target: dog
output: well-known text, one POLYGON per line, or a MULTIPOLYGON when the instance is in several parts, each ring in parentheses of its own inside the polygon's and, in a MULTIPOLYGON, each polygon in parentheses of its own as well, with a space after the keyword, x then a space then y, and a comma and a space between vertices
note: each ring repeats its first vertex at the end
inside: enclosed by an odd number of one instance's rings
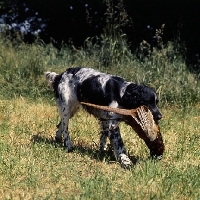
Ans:
MULTIPOLYGON (((64 146, 69 152, 73 149, 68 130, 69 119, 77 112, 82 102, 84 102, 116 108, 133 109, 143 105, 147 106, 150 110, 156 123, 163 117, 157 106, 158 100, 155 90, 142 84, 138 84, 131 82, 125 81, 122 77, 101 72, 91 68, 77 67, 75 68, 69 68, 64 72, 60 74, 53 72, 45 72, 45 76, 54 92, 61 120, 55 138, 58 142, 62 141, 62 135, 64 135, 64 146)), ((114 153, 120 164, 125 168, 133 165, 127 154, 122 138, 120 134, 119 125, 120 121, 125 121, 122 115, 97 109, 86 105, 82 105, 86 111, 94 116, 99 120, 101 128, 100 137, 100 150, 104 150, 105 148, 107 138, 109 138, 111 144, 112 144, 114 153)), ((161 160, 164 149, 161 135, 158 141, 150 143, 149 139, 138 134, 146 143, 150 150, 150 155, 161 160)))

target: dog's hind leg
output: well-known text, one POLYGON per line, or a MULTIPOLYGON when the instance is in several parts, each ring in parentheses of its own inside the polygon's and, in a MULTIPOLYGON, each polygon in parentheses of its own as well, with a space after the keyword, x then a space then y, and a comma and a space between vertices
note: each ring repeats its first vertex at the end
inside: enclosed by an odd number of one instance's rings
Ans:
POLYGON ((71 142, 68 130, 68 126, 70 117, 70 111, 68 106, 64 104, 63 104, 62 108, 61 121, 61 125, 59 126, 59 130, 57 131, 56 136, 56 137, 60 138, 59 137, 63 135, 61 133, 63 133, 64 137, 64 148, 65 146, 66 150, 71 151, 73 148, 73 146, 71 142), (61 129, 61 132, 60 131, 61 129))
POLYGON ((118 128, 119 122, 115 120, 108 120, 106 121, 101 121, 102 128, 103 130, 103 134, 105 134, 101 137, 101 141, 100 147, 103 147, 105 144, 106 136, 108 136, 110 140, 112 147, 113 145, 114 153, 117 159, 120 163, 122 167, 127 168, 132 165, 132 163, 128 156, 127 156, 123 141, 121 137, 119 127, 118 128), (107 134, 104 133, 108 132, 107 133, 107 134))
POLYGON ((61 125, 60 123, 59 128, 56 134, 56 138, 61 139, 62 139, 62 133, 64 136, 64 145, 66 149, 66 150, 71 151, 73 148, 73 146, 71 142, 68 130, 69 120, 76 112, 78 110, 79 104, 77 100, 76 93, 74 87, 75 87, 73 82, 70 76, 64 76, 58 86, 57 91, 58 94, 57 103, 61 120, 61 125))
POLYGON ((57 130, 55 138, 56 142, 61 143, 62 141, 63 132, 64 128, 63 119, 63 110, 66 110, 64 109, 66 108, 63 109, 63 104, 60 98, 57 98, 56 100, 58 108, 59 114, 61 120, 59 124, 57 126, 58 130, 57 130))
POLYGON ((66 106, 63 104, 59 104, 59 108, 60 116, 61 120, 59 124, 57 125, 58 129, 56 133, 55 139, 57 143, 58 142, 61 143, 62 141, 62 137, 64 134, 64 145, 67 150, 70 151, 73 149, 73 146, 71 142, 68 130, 68 125, 70 116, 70 112, 68 111, 67 106, 66 106))

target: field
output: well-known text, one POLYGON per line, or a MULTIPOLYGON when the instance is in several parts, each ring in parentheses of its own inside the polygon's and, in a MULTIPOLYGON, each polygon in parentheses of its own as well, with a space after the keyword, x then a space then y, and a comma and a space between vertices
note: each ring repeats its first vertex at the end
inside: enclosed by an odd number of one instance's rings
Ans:
POLYGON ((200 141, 200 89, 199 74, 190 71, 181 57, 174 54, 173 61, 169 60, 165 53, 171 51, 170 45, 159 52, 155 51, 151 58, 142 62, 127 54, 122 55, 123 60, 110 60, 106 65, 100 58, 105 58, 103 54, 98 53, 98 49, 79 49, 64 47, 59 52, 51 45, 45 45, 38 41, 34 45, 18 44, 13 45, 1 37, 0 62, 0 173, 0 199, 142 199, 165 199, 196 200, 200 199, 200 151, 199 147, 200 141), (54 136, 59 119, 57 110, 52 92, 45 81, 43 75, 43 71, 50 70, 60 72, 70 66, 86 66, 91 67, 122 76, 131 81, 144 83, 156 89, 160 99, 159 106, 163 114, 163 118, 160 122, 161 131, 163 136, 166 149, 162 161, 154 161, 150 159, 148 150, 144 144, 130 128, 124 124, 120 125, 123 140, 130 156, 135 165, 129 170, 122 169, 113 156, 111 148, 103 155, 98 151, 99 137, 97 120, 82 110, 70 120, 70 134, 75 147, 73 152, 67 153, 62 146, 54 143, 54 136))

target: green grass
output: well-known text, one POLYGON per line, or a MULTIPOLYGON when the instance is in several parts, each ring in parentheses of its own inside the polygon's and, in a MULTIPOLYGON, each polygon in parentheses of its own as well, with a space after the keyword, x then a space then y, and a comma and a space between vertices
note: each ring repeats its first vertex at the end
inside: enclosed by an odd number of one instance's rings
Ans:
POLYGON ((65 46, 59 51, 50 44, 45 46, 40 40, 31 45, 23 44, 13 44, 0 36, 0 139, 0 199, 142 199, 165 199, 196 200, 200 199, 200 164, 200 152, 199 148, 200 138, 199 132, 200 128, 200 89, 199 74, 191 73, 182 57, 173 50, 175 44, 170 44, 159 51, 155 49, 150 57, 142 61, 137 59, 135 55, 130 53, 123 38, 103 38, 103 45, 94 44, 88 39, 84 48, 78 49, 72 46, 65 46), (56 130, 56 125, 59 121, 58 114, 52 91, 48 87, 43 75, 44 71, 51 70, 59 73, 69 67, 84 66, 90 67, 121 76, 130 81, 146 84, 156 89, 160 100, 159 106, 163 114, 163 118, 160 123, 166 149, 163 159, 159 162, 148 160, 149 152, 144 144, 129 127, 122 123, 120 127, 124 142, 132 160, 135 164, 131 170, 122 169, 109 149, 105 155, 99 153, 99 127, 96 120, 82 110, 71 119, 69 128, 75 148, 73 152, 67 153, 62 146, 55 143, 54 138, 56 130), (173 58, 168 58, 169 51, 173 58))
POLYGON ((148 150, 144 144, 129 127, 124 124, 120 124, 123 140, 132 160, 137 161, 131 170, 123 170, 115 160, 110 150, 103 158, 98 149, 99 138, 98 129, 98 124, 96 119, 81 110, 70 122, 70 130, 72 140, 75 146, 75 150, 69 154, 61 146, 54 143, 54 134, 58 120, 57 111, 56 107, 45 102, 36 103, 20 98, 9 100, 0 100, 1 115, 0 122, 0 134, 1 138, 0 147, 0 186, 0 195, 2 199, 182 199, 199 199, 200 177, 200 155, 199 146, 200 138, 199 131, 200 127, 199 120, 200 105, 192 107, 187 107, 183 109, 170 108, 162 109, 164 117, 160 124, 165 143, 166 149, 163 159, 158 162, 148 160, 149 154, 148 150))
POLYGON ((171 43, 160 51, 154 50, 150 58, 142 62, 135 58, 135 54, 131 54, 126 47, 122 44, 123 49, 119 48, 118 51, 116 46, 112 47, 112 42, 114 41, 107 38, 106 43, 110 41, 109 46, 102 47, 98 45, 92 45, 89 40, 85 42, 88 44, 84 49, 76 49, 72 46, 65 46, 59 51, 50 44, 46 46, 39 41, 31 45, 23 44, 14 45, 8 41, 0 37, 0 43, 1 47, 0 52, 0 97, 3 99, 10 99, 21 96, 31 99, 35 101, 39 99, 50 100, 53 98, 52 93, 47 86, 43 76, 44 71, 51 70, 59 73, 69 67, 84 66, 94 68, 106 72, 122 76, 128 80, 138 83, 143 83, 156 89, 161 102, 160 106, 173 105, 186 106, 195 104, 200 101, 200 89, 199 74, 191 73, 188 68, 185 62, 180 55, 178 57, 172 50, 173 47, 171 43), (108 65, 104 65, 102 60, 105 55, 106 54, 111 60, 108 65), (127 53, 119 59, 118 53, 126 50, 127 53), (172 61, 167 56, 169 52, 174 56, 172 61), (106 52, 101 52, 107 48, 106 52))

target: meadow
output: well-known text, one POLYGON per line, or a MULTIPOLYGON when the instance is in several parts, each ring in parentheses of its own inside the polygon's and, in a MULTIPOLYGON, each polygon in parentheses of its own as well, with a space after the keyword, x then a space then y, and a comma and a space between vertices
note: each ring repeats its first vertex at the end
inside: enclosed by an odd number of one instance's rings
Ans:
POLYGON ((141 59, 137 58, 135 54, 130 53, 123 39, 114 40, 113 38, 107 39, 103 46, 93 44, 89 38, 85 43, 85 47, 77 49, 73 46, 64 45, 59 51, 50 44, 48 46, 38 39, 34 44, 30 45, 22 43, 12 42, 1 36, 0 41, 0 154, 0 199, 137 199, 196 200, 200 199, 200 151, 199 147, 200 141, 200 77, 198 73, 189 70, 175 43, 169 43, 160 50, 154 49, 150 57, 144 57, 141 51, 141 59), (75 147, 73 152, 67 153, 62 146, 55 143, 54 136, 59 119, 53 93, 46 82, 43 73, 48 70, 62 73, 67 67, 85 66, 122 76, 128 80, 139 83, 143 83, 154 88, 157 92, 160 100, 159 107, 163 114, 163 119, 159 122, 166 149, 162 161, 154 161, 149 158, 149 152, 145 145, 129 127, 122 123, 120 126, 123 140, 134 165, 130 170, 123 169, 115 159, 110 146, 104 156, 100 152, 98 146, 99 142, 98 125, 97 120, 82 110, 71 119, 69 127, 73 143, 75 147))

